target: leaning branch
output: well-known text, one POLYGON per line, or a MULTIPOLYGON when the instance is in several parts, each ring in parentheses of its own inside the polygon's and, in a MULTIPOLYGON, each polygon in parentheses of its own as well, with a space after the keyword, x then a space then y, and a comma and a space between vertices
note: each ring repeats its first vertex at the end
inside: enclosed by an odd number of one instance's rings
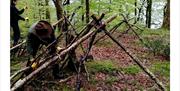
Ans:
POLYGON ((11 51, 23 45, 26 41, 25 39, 22 43, 18 44, 17 45, 12 47, 11 49, 10 47, 10 51, 11 51))
POLYGON ((30 70, 30 67, 26 67, 22 69, 13 74, 10 78, 11 79, 12 79, 18 75, 19 74, 23 72, 28 70, 29 68, 30 70))
POLYGON ((139 59, 133 56, 132 55, 129 51, 126 50, 124 46, 122 46, 122 44, 115 39, 115 38, 111 36, 109 32, 107 30, 103 30, 105 34, 115 42, 119 47, 123 49, 128 56, 130 56, 133 61, 147 74, 159 87, 162 91, 166 91, 166 89, 162 83, 160 82, 158 78, 156 78, 154 74, 145 66, 141 63, 139 59))

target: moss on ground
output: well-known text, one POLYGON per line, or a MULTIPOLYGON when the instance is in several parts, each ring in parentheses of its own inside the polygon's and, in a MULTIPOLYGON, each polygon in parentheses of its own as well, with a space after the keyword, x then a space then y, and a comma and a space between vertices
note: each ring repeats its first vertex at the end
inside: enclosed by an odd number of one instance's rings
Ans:
POLYGON ((94 61, 88 62, 86 63, 88 71, 93 72, 91 73, 101 72, 109 74, 113 73, 114 71, 118 71, 119 70, 118 66, 114 65, 116 64, 114 63, 110 60, 97 60, 99 61, 96 60, 94 61))

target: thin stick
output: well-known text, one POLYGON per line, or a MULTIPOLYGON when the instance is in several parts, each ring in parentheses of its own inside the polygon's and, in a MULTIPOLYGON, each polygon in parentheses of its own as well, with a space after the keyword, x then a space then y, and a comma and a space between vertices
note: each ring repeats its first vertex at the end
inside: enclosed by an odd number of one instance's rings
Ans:
POLYGON ((60 19, 54 23, 53 22, 52 26, 56 26, 58 24, 63 20, 65 19, 63 18, 60 19))
POLYGON ((11 51, 21 46, 23 45, 21 44, 23 44, 27 41, 25 40, 21 43, 16 45, 11 48, 10 47, 10 51, 11 51))
POLYGON ((12 79, 18 75, 19 74, 29 69, 30 69, 30 67, 26 67, 22 69, 13 74, 10 78, 11 79, 12 79))

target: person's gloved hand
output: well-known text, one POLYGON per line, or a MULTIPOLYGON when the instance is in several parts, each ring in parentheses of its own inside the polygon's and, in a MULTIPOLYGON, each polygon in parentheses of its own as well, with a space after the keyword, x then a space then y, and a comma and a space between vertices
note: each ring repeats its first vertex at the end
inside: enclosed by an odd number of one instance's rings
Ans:
POLYGON ((27 17, 24 19, 27 21, 30 19, 27 17))
POLYGON ((38 64, 39 63, 35 62, 31 65, 31 67, 33 70, 37 69, 38 64))

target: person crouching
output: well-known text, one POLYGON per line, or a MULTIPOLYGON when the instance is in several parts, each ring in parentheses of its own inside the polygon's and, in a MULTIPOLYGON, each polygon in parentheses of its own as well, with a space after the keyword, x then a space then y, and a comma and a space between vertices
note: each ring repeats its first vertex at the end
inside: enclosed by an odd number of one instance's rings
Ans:
MULTIPOLYGON (((54 30, 50 23, 46 21, 42 20, 40 21, 39 21, 35 23, 30 27, 27 38, 27 50, 31 57, 31 58, 35 58, 40 45, 43 44, 41 45, 46 45, 46 46, 50 44, 56 40, 55 33, 54 35, 54 30)), ((59 73, 59 65, 57 64, 56 63, 53 67, 53 75, 55 79, 59 79, 60 78, 59 73)), ((54 44, 48 49, 48 53, 51 55, 55 53, 56 51, 56 43, 54 44)), ((33 64, 30 59, 27 64, 27 66, 30 66, 30 64, 32 68, 33 64)))

